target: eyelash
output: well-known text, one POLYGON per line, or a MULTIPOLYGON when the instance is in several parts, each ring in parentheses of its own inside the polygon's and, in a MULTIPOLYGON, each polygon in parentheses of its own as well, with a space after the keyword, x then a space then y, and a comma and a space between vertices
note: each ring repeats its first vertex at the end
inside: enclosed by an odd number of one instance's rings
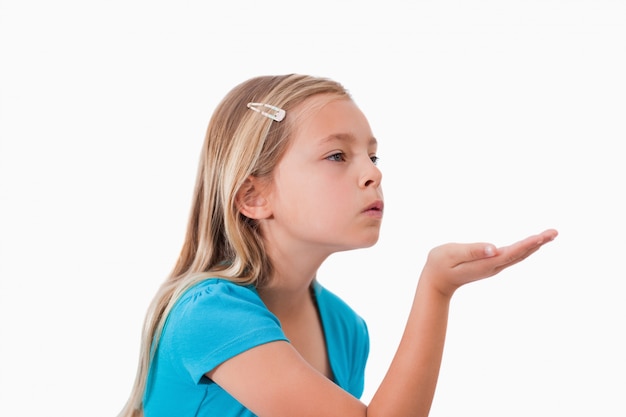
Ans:
MULTIPOLYGON (((328 156, 326 159, 332 161, 340 162, 344 162, 346 160, 345 155, 344 153, 340 152, 336 153, 328 156)), ((377 156, 371 156, 370 159, 374 165, 378 165, 377 164, 380 160, 381 159, 377 156)))
POLYGON ((341 162, 345 161, 345 154, 340 152, 339 152, 328 156, 329 157, 326 157, 327 160, 337 162, 341 162))

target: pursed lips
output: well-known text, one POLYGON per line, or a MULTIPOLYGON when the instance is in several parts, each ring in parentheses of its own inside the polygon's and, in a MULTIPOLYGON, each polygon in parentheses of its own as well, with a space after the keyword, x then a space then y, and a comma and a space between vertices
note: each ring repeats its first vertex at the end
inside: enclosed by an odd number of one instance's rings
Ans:
POLYGON ((365 210, 362 211, 365 213, 375 213, 379 215, 381 215, 383 211, 384 207, 384 203, 381 201, 376 201, 368 206, 365 210))

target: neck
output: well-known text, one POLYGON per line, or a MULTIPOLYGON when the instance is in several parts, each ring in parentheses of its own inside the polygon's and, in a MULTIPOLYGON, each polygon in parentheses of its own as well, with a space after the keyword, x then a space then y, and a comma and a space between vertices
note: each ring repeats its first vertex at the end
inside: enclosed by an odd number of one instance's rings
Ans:
POLYGON ((271 277, 265 285, 258 289, 259 294, 269 309, 276 314, 276 313, 292 311, 302 306, 304 302, 310 299, 310 289, 312 284, 316 277, 317 271, 322 262, 326 258, 320 257, 314 261, 309 253, 295 253, 292 251, 289 253, 277 253, 268 247, 268 253, 272 262, 274 271, 271 277))
POLYGON ((294 267, 285 269, 283 264, 279 263, 278 265, 274 264, 274 273, 268 283, 258 290, 259 294, 269 309, 276 314, 288 313, 301 307, 310 297, 310 288, 316 276, 316 269, 304 270, 301 266, 291 265, 294 267))
POLYGON ((315 243, 299 239, 286 232, 282 228, 268 220, 261 223, 261 229, 263 233, 266 253, 271 260, 273 268, 272 275, 265 285, 259 289, 259 294, 270 310, 275 313, 281 311, 294 311, 301 307, 306 300, 310 300, 310 288, 320 266, 334 251, 332 248, 315 243))

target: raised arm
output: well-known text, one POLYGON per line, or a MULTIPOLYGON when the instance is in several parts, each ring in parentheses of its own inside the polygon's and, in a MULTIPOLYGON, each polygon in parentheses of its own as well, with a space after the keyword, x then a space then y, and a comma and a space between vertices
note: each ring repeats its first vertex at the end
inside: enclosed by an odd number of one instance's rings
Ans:
POLYGON ((529 237, 510 246, 499 248, 487 243, 461 244, 446 244, 433 249, 430 253, 421 275, 405 330, 398 349, 388 372, 370 404, 368 415, 389 417, 400 416, 427 416, 432 402, 440 367, 445 339, 450 301, 454 291, 464 284, 492 276, 504 269, 523 260, 539 249, 542 245, 554 239, 558 233, 554 230, 548 230, 540 234, 529 237))
POLYGON ((423 417, 428 415, 434 394, 440 367, 447 325, 450 300, 456 289, 465 284, 491 276, 512 265, 521 261, 558 235, 552 229, 508 246, 499 248, 487 243, 461 244, 446 244, 432 250, 423 269, 403 336, 389 370, 368 407, 347 393, 316 371, 287 342, 274 342, 251 349, 221 364, 207 375, 260 417, 322 417, 326 416, 349 417, 392 417, 396 416, 423 417))

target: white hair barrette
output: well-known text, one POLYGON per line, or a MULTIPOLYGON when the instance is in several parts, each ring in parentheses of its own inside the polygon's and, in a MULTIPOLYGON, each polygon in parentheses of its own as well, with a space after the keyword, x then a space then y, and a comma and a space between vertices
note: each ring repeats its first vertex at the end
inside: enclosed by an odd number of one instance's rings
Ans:
POLYGON ((269 118, 278 122, 282 121, 287 113, 282 109, 276 106, 264 103, 257 103, 251 102, 247 104, 248 108, 257 112, 269 118), (265 108, 271 110, 271 112, 266 111, 262 110, 265 108))

